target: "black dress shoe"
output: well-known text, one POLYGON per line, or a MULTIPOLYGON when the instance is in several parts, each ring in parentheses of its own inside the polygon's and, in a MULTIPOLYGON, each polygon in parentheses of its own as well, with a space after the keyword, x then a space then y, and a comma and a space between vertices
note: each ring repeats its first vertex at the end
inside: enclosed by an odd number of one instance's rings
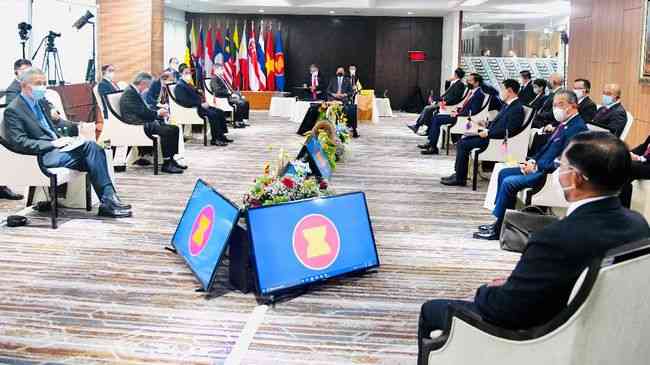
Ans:
POLYGON ((179 162, 173 159, 172 158, 172 163, 177 167, 183 170, 185 170, 189 167, 186 165, 180 164, 179 162))
POLYGON ((419 129, 420 128, 416 125, 407 125, 407 126, 412 132, 417 134, 417 133, 419 129))
POLYGON ((217 140, 213 140, 215 141, 211 141, 211 145, 221 147, 226 146, 229 144, 223 141, 217 140))
POLYGON ((430 148, 431 146, 431 144, 427 143, 425 144, 421 144, 417 146, 417 147, 421 149, 425 149, 425 150, 430 148))
POLYGON ((235 141, 233 140, 228 138, 224 136, 220 139, 223 142, 229 143, 233 143, 235 141))
POLYGON ((170 161, 164 163, 161 169, 162 172, 172 174, 182 174, 184 170, 176 166, 176 164, 170 161))
POLYGON ((142 158, 140 158, 134 162, 135 165, 142 166, 149 166, 152 164, 148 159, 142 158))
POLYGON ((493 224, 480 225, 478 228, 480 233, 481 232, 490 232, 496 229, 496 223, 492 223, 493 224))
POLYGON ((451 175, 450 176, 441 178, 441 181, 447 180, 448 181, 455 181, 457 180, 457 176, 455 173, 451 175))
POLYGON ((359 138, 360 136, 357 131, 358 130, 353 130, 352 137, 353 138, 359 138))
POLYGON ((451 186, 459 186, 463 187, 466 186, 466 182, 462 182, 455 180, 446 180, 442 179, 441 182, 442 185, 451 186))
POLYGON ((242 123, 236 122, 235 122, 233 126, 234 128, 238 129, 245 128, 245 127, 242 123))
POLYGON ((438 155, 439 153, 439 151, 437 147, 431 147, 431 146, 425 150, 421 151, 421 154, 424 155, 438 155))
POLYGON ((500 236, 500 232, 497 230, 492 230, 494 231, 486 232, 476 232, 473 234, 473 238, 476 239, 488 240, 492 241, 495 240, 499 240, 500 236))
POLYGON ((123 203, 115 193, 114 195, 109 198, 104 200, 101 204, 109 204, 113 207, 119 210, 129 210, 133 207, 129 204, 123 203))
POLYGON ((7 187, 5 186, 1 186, 0 189, 0 199, 13 200, 21 200, 25 197, 23 195, 15 193, 7 187))
POLYGON ((115 218, 127 218, 132 216, 131 210, 125 209, 120 209, 109 204, 104 204, 102 203, 99 208, 98 212, 98 216, 104 217, 115 218))

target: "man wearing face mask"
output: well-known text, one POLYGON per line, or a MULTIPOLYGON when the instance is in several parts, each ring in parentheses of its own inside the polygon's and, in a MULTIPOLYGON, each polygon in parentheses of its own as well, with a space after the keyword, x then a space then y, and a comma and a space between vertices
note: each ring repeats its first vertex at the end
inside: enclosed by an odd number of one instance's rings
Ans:
POLYGON ((421 309, 418 334, 420 352, 418 364, 426 363, 430 334, 434 330, 450 331, 449 312, 452 307, 465 308, 486 321, 498 326, 514 330, 527 329, 546 324, 565 309, 573 288, 581 273, 595 260, 601 260, 609 250, 650 237, 648 222, 639 214, 623 208, 616 196, 625 180, 624 176, 630 165, 630 159, 625 144, 608 133, 590 132, 576 135, 566 149, 558 164, 560 171, 560 183, 564 188, 564 195, 570 205, 565 218, 551 224, 532 234, 525 249, 515 267, 508 277, 494 280, 478 288, 472 301, 465 301, 438 299, 425 302, 421 309))
POLYGON ((331 79, 327 89, 328 101, 339 101, 343 103, 344 112, 348 120, 347 125, 352 131, 352 138, 358 138, 359 136, 357 129, 357 107, 353 104, 354 100, 353 99, 354 89, 350 78, 345 75, 344 66, 338 66, 336 72, 336 76, 331 79))
POLYGON ((48 168, 64 167, 88 172, 92 184, 101 202, 99 209, 99 215, 109 217, 128 217, 132 215, 130 205, 122 203, 118 197, 109 175, 105 151, 94 142, 88 141, 68 151, 61 150, 63 147, 70 146, 77 142, 73 139, 68 137, 60 137, 55 128, 54 123, 47 111, 49 105, 44 100, 47 82, 45 74, 37 69, 32 69, 23 73, 20 78, 21 86, 21 92, 8 107, 5 111, 2 134, 12 146, 16 150, 20 153, 39 155, 44 166, 48 168))
POLYGON ((325 100, 325 95, 324 91, 325 89, 325 85, 322 78, 319 73, 319 69, 317 65, 313 64, 310 67, 310 74, 305 83, 305 87, 307 88, 307 92, 306 99, 312 101, 321 100, 325 100))
POLYGON ((179 69, 180 64, 178 59, 176 57, 172 57, 169 61, 169 65, 165 72, 169 72, 173 77, 175 81, 180 80, 181 76, 179 69))
POLYGON ((627 113, 621 103, 621 87, 617 84, 608 84, 604 87, 602 99, 602 106, 596 113, 593 119, 589 124, 605 129, 609 131, 618 137, 620 137, 627 123, 627 113))
POLYGON ((583 79, 575 79, 574 84, 573 91, 575 92, 579 102, 578 106, 579 112, 581 116, 586 123, 590 123, 593 119, 597 111, 596 104, 591 100, 590 95, 591 84, 589 80, 583 79))
POLYGON ((215 65, 215 75, 211 80, 210 87, 214 96, 218 98, 227 98, 229 103, 235 110, 235 124, 241 126, 246 126, 249 119, 249 108, 250 110, 249 102, 238 93, 235 92, 230 85, 224 78, 224 70, 223 65, 215 65))
POLYGON ((512 79, 508 79, 503 82, 502 98, 506 104, 500 112, 494 121, 489 124, 487 129, 481 130, 478 135, 464 136, 460 139, 457 145, 457 151, 455 165, 455 173, 450 176, 441 179, 441 184, 449 186, 465 186, 467 179, 469 159, 471 151, 478 148, 479 150, 483 151, 488 147, 490 139, 502 139, 509 135, 514 135, 523 125, 525 116, 522 103, 519 101, 517 96, 520 86, 518 82, 512 79))
POLYGON ((160 141, 163 160, 162 172, 173 174, 181 174, 186 167, 178 163, 174 158, 178 153, 179 133, 179 127, 165 123, 164 118, 168 118, 169 113, 165 108, 158 109, 154 106, 149 106, 145 100, 146 94, 151 85, 153 78, 149 73, 141 72, 135 78, 132 84, 127 87, 120 99, 120 110, 125 122, 134 125, 142 125, 147 136, 153 139, 155 135, 160 136, 160 141))
POLYGON ((587 131, 586 125, 578 113, 576 95, 570 90, 557 90, 554 95, 553 110, 555 119, 561 122, 549 140, 533 158, 517 167, 504 169, 499 172, 497 194, 494 209, 492 213, 496 218, 496 223, 479 226, 479 232, 474 233, 474 238, 489 240, 498 240, 506 210, 515 208, 516 201, 518 192, 524 189, 538 187, 546 181, 546 175, 552 173, 556 167, 554 162, 568 144, 572 137, 581 132, 587 131))
POLYGON ((564 80, 561 74, 553 73, 550 77, 549 87, 551 90, 545 102, 538 111, 533 122, 533 128, 540 128, 538 129, 546 128, 546 133, 552 133, 553 129, 551 129, 560 123, 554 118, 553 107, 554 94, 563 87, 564 80))
POLYGON ((518 95, 519 98, 524 105, 530 106, 530 104, 535 97, 536 96, 533 89, 533 84, 531 79, 532 77, 531 72, 527 70, 520 71, 520 78, 521 88, 518 95))
POLYGON ((355 64, 351 64, 350 66, 349 64, 349 71, 351 82, 353 86, 353 94, 355 95, 359 93, 362 89, 362 85, 360 81, 359 77, 357 73, 357 67, 355 64))
POLYGON ((108 112, 107 107, 104 102, 104 98, 106 95, 120 90, 119 86, 115 81, 115 68, 112 64, 108 64, 101 67, 102 76, 102 80, 97 85, 99 94, 102 99, 101 102, 104 118, 108 118, 108 112))
POLYGON ((182 106, 188 108, 196 108, 198 115, 202 118, 207 117, 210 124, 211 136, 211 145, 222 147, 226 146, 234 141, 225 136, 228 131, 224 112, 222 110, 212 107, 206 102, 201 94, 191 85, 192 75, 191 69, 185 64, 181 64, 179 68, 182 76, 178 82, 174 90, 174 99, 182 106))

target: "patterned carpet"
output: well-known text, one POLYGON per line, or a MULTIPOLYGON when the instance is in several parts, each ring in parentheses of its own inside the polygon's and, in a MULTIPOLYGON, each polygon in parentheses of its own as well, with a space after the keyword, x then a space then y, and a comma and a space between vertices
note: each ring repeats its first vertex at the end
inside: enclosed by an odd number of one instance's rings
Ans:
MULTIPOLYGON (((50 230, 48 217, 32 214, 32 225, 17 229, 0 227, 0 363, 21 364, 167 363, 172 364, 415 364, 417 319, 421 303, 432 297, 465 298, 472 296, 476 287, 495 277, 508 274, 518 256, 500 251, 497 244, 471 239, 472 228, 491 220, 489 212, 481 208, 487 182, 475 193, 469 188, 450 188, 439 185, 438 178, 450 174, 453 163, 451 156, 421 156, 415 145, 423 140, 403 126, 411 117, 382 118, 378 126, 361 125, 361 138, 352 142, 350 159, 338 168, 331 183, 336 192, 366 191, 381 262, 379 271, 364 276, 332 280, 312 292, 261 311, 252 294, 246 295, 226 289, 226 264, 220 270, 214 298, 207 300, 196 291, 197 282, 181 258, 165 251, 196 179, 201 177, 237 203, 267 160, 276 157, 280 147, 297 152, 303 139, 294 133, 298 125, 260 113, 253 115, 253 127, 230 133, 237 142, 227 149, 203 147, 197 140, 188 146, 187 159, 192 165, 184 176, 153 175, 150 168, 132 168, 116 176, 122 199, 134 205, 134 218, 122 220, 104 220, 84 211, 65 210, 58 230, 50 230)), ((0 201, 0 217, 21 209, 25 203, 0 201)))

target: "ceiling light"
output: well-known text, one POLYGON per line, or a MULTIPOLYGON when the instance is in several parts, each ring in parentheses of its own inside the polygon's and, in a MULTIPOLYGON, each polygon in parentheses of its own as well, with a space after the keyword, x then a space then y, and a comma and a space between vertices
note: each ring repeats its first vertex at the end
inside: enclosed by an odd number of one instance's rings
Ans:
POLYGON ((335 14, 335 11, 331 10, 330 9, 329 14, 335 14))
POLYGON ((407 12, 408 15, 414 15, 415 13, 411 11, 407 12))
POLYGON ((488 1, 489 0, 466 0, 460 5, 465 7, 476 6, 480 5, 488 1))
POLYGON ((266 11, 263 9, 259 9, 258 12, 263 13, 266 11))

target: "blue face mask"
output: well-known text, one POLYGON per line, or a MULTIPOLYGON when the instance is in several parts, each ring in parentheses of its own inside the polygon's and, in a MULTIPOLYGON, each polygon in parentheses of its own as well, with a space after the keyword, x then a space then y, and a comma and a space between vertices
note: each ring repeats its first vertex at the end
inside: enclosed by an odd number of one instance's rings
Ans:
POLYGON ((604 106, 610 106, 615 103, 615 101, 613 97, 608 95, 603 95, 602 97, 602 101, 604 106))
POLYGON ((41 85, 37 86, 32 86, 32 97, 37 101, 45 98, 45 96, 47 88, 45 85, 41 85))

